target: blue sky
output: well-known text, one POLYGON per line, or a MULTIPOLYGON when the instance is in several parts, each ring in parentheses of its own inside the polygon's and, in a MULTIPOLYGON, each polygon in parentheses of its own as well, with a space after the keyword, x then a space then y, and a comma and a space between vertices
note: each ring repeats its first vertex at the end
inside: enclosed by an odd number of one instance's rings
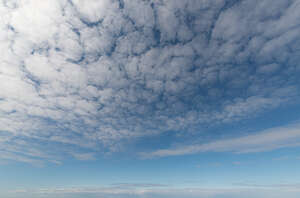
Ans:
POLYGON ((84 0, 4 0, 0 5, 0 197, 15 198, 102 198, 180 198, 233 198, 237 197, 250 198, 280 197, 295 198, 300 196, 300 14, 300 0, 84 0))

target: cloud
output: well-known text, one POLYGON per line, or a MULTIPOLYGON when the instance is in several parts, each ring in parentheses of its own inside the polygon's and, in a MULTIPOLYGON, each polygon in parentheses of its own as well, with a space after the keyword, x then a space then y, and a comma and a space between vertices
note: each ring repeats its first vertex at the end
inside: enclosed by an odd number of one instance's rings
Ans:
POLYGON ((290 188, 295 189, 299 189, 300 185, 299 183, 287 183, 271 184, 268 185, 264 184, 260 184, 245 182, 240 182, 238 183, 234 183, 234 185, 239 186, 247 187, 260 188, 285 188, 289 189, 290 188))
POLYGON ((232 165, 238 166, 242 165, 242 162, 238 161, 235 161, 231 163, 234 164, 232 165))
POLYGON ((228 139, 217 140, 207 143, 201 144, 197 144, 180 146, 175 148, 163 149, 148 153, 141 153, 141 156, 148 158, 151 157, 155 157, 174 156, 179 155, 192 154, 204 152, 222 152, 245 153, 260 152, 269 151, 282 148, 286 148, 299 146, 300 134, 299 124, 293 124, 283 127, 273 128, 255 133, 250 135, 228 139))
POLYGON ((300 15, 298 11, 300 5, 298 0, 260 1, 216 0, 206 1, 175 0, 149 1, 127 0, 100 1, 56 0, 26 0, 24 1, 1 1, 0 6, 0 13, 2 17, 0 23, 0 135, 4 138, 0 143, 0 149, 4 152, 13 152, 17 155, 21 152, 31 158, 37 157, 41 160, 58 160, 69 154, 70 149, 99 153, 121 151, 129 141, 161 134, 167 131, 197 133, 198 127, 216 123, 232 122, 251 117, 282 105, 299 101, 299 27, 300 15), (38 155, 26 150, 30 148, 38 150, 38 155), (12 151, 9 145, 17 145, 12 151), (17 141, 24 141, 19 147, 17 141))
POLYGON ((299 196, 299 189, 292 187, 287 188, 277 187, 271 188, 216 188, 212 189, 196 188, 170 188, 158 189, 154 188, 150 189, 128 189, 102 188, 73 188, 41 189, 36 191, 20 190, 15 191, 10 193, 10 195, 14 194, 14 197, 18 197, 18 192, 24 196, 29 195, 33 197, 37 197, 43 194, 43 197, 50 197, 54 195, 57 197, 65 197, 76 198, 81 196, 90 197, 106 197, 113 198, 117 197, 122 198, 137 197, 156 197, 161 198, 178 197, 197 198, 195 197, 212 198, 225 198, 230 197, 234 198, 243 197, 247 198, 254 197, 260 198, 267 197, 281 198, 283 195, 292 198, 299 196))
POLYGON ((97 159, 95 157, 95 153, 76 153, 72 152, 71 155, 75 157, 76 159, 81 160, 93 160, 97 159))
POLYGON ((43 161, 42 161, 38 159, 33 159, 29 157, 16 154, 10 152, 0 151, 1 159, 2 160, 11 160, 27 163, 33 164, 37 166, 43 166, 43 161))
POLYGON ((163 187, 167 187, 169 186, 165 184, 149 183, 115 183, 111 185, 115 188, 152 188, 163 187))

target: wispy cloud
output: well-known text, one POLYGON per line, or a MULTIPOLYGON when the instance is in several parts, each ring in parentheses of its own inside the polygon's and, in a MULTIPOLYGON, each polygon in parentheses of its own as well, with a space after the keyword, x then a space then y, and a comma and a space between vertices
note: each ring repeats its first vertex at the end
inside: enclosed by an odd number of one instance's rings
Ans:
POLYGON ((290 198, 297 198, 300 192, 299 188, 295 188, 295 186, 289 186, 288 188, 280 186, 274 186, 271 188, 255 188, 251 187, 237 188, 213 188, 209 189, 201 188, 174 188, 154 189, 156 188, 148 189, 127 189, 105 188, 66 188, 42 189, 34 191, 32 190, 17 190, 10 193, 16 195, 21 193, 23 196, 30 195, 34 196, 43 193, 43 197, 47 198, 55 195, 57 197, 69 197, 71 198, 80 196, 97 197, 121 198, 138 197, 150 197, 166 198, 173 197, 178 198, 182 197, 191 198, 201 197, 206 198, 222 198, 226 197, 237 198, 241 197, 248 198, 254 197, 259 198, 269 197, 280 198, 283 196, 287 196, 290 198))
POLYGON ((96 159, 95 154, 96 153, 77 153, 73 152, 70 154, 76 158, 76 159, 85 161, 88 160, 94 160, 96 159))
POLYGON ((110 184, 115 188, 152 188, 163 187, 167 187, 170 186, 165 184, 151 183, 113 183, 115 184, 110 184))
POLYGON ((163 149, 148 153, 141 153, 141 156, 146 157, 159 157, 181 155, 191 154, 205 152, 224 152, 243 153, 260 152, 269 151, 282 148, 286 148, 300 146, 300 124, 293 124, 283 127, 273 128, 255 133, 250 135, 229 139, 219 140, 208 143, 200 144, 196 144, 167 149, 163 149))
POLYGON ((269 184, 262 184, 246 182, 241 182, 237 183, 234 183, 233 185, 245 187, 262 188, 277 188, 294 189, 298 189, 300 192, 299 187, 300 189, 300 183, 285 183, 269 184))
POLYGON ((242 165, 242 162, 238 161, 234 161, 233 163, 232 161, 232 164, 238 166, 242 165))
POLYGON ((33 159, 32 157, 24 155, 17 154, 11 153, 13 152, 0 151, 0 155, 2 160, 11 160, 20 162, 29 163, 36 166, 43 166, 44 164, 44 160, 40 159, 33 159))

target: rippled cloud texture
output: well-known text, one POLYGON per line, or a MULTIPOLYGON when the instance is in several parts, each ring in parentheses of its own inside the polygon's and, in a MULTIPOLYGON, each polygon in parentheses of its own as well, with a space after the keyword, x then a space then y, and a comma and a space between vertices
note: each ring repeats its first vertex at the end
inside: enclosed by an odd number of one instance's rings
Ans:
POLYGON ((300 65, 300 0, 294 0, 118 0, 91 0, 87 1, 73 0, 2 0, 0 6, 0 155, 2 159, 11 159, 32 163, 41 160, 47 160, 58 164, 62 155, 70 155, 79 160, 91 160, 98 154, 123 150, 125 142, 159 135, 171 130, 175 133, 197 133, 199 126, 222 123, 228 123, 247 118, 283 105, 299 101, 300 65))

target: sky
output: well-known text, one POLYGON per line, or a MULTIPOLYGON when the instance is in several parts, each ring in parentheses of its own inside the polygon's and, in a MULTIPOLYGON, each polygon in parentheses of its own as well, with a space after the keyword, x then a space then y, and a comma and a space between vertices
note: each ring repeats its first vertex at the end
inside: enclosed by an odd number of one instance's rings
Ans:
POLYGON ((71 0, 0 0, 0 197, 11 198, 212 198, 299 198, 300 192, 300 0, 71 0))

